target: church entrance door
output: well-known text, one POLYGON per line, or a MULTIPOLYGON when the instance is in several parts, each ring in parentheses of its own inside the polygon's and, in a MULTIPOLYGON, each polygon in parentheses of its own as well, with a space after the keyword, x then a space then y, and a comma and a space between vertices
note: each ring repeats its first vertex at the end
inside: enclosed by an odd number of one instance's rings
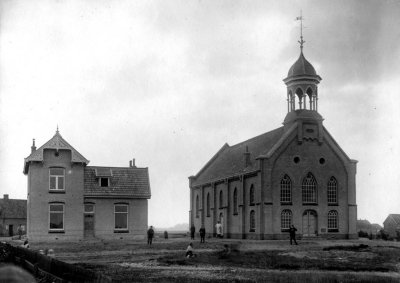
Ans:
POLYGON ((317 230, 317 213, 313 210, 306 210, 303 214, 302 228, 303 236, 316 236, 317 230))

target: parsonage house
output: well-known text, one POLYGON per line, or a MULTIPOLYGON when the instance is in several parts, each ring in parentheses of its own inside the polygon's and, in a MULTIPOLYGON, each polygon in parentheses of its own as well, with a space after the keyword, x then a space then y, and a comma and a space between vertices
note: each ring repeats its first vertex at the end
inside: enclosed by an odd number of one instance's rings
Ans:
POLYGON ((395 238, 399 237, 400 235, 400 214, 389 214, 383 223, 384 225, 384 230, 388 233, 390 237, 395 238))
POLYGON ((146 233, 148 222, 148 200, 151 196, 148 168, 136 168, 134 159, 129 162, 129 167, 117 167, 87 166, 89 161, 76 150, 62 137, 57 129, 56 134, 40 148, 36 149, 35 139, 31 148, 31 153, 24 161, 24 172, 28 179, 27 214, 27 235, 30 240, 49 240, 54 239, 77 240, 90 237, 106 239, 143 238, 146 233))
POLYGON ((290 68, 284 82, 288 88, 284 97, 287 102, 287 114, 283 122, 283 126, 232 146, 225 144, 205 165, 196 175, 189 177, 190 195, 190 225, 194 225, 197 231, 203 224, 207 233, 215 233, 215 226, 218 220, 222 224, 224 237, 250 239, 283 239, 288 237, 289 226, 293 224, 297 229, 297 233, 304 237, 345 238, 357 238, 356 222, 357 216, 356 193, 356 160, 350 159, 323 125, 323 119, 318 111, 319 95, 317 87, 321 79, 310 62, 303 55, 303 41, 301 37, 300 55, 298 59, 290 68))

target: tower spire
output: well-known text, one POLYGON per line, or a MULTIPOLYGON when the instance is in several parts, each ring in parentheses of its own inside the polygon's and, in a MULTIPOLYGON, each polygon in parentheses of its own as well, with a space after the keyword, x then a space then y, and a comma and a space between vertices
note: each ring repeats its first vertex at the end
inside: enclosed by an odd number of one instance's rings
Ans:
POLYGON ((303 45, 305 42, 303 39, 303 33, 302 35, 303 26, 303 22, 304 18, 302 16, 302 9, 300 12, 300 16, 296 17, 295 21, 300 21, 300 40, 298 41, 300 44, 301 54, 303 50, 303 45))
POLYGON ((59 128, 57 123, 56 135, 57 134, 59 134, 59 128))

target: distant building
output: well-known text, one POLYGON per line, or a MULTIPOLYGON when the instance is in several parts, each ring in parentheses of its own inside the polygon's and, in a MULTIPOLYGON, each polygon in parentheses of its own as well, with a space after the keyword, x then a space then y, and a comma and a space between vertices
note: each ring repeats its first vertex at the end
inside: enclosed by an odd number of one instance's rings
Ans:
MULTIPOLYGON (((323 125, 323 118, 318 112, 319 95, 317 86, 321 80, 314 68, 303 56, 303 45, 298 59, 289 70, 288 75, 284 80, 288 90, 284 96, 287 101, 287 114, 283 122, 283 126, 232 146, 225 144, 204 166, 196 175, 189 177, 190 197, 190 225, 195 225, 197 231, 203 224, 207 232, 214 233, 217 221, 222 222, 224 237, 260 239, 287 239, 289 226, 293 224, 297 227, 298 233, 308 237, 357 238, 356 223, 357 212, 356 197, 356 160, 350 159, 323 125)), ((249 125, 261 121, 248 121, 249 125)))
POLYGON ((148 217, 148 200, 151 196, 148 168, 137 168, 132 159, 128 167, 111 167, 87 166, 89 161, 62 138, 57 128, 56 134, 46 143, 37 150, 33 140, 31 153, 24 161, 24 173, 28 178, 27 233, 30 240, 38 240, 61 239, 75 240, 91 237, 113 239, 142 237, 146 234, 148 217))
POLYGON ((396 233, 400 233, 400 214, 389 214, 388 216, 383 223, 384 225, 384 230, 388 233, 390 237, 394 238, 397 237, 398 234, 396 233))
POLYGON ((383 227, 381 225, 374 223, 372 224, 371 225, 371 233, 374 235, 378 234, 379 231, 383 229, 383 227))
POLYGON ((371 233, 372 229, 371 223, 367 220, 364 220, 361 219, 357 220, 357 232, 361 232, 359 231, 365 232, 369 234, 371 233))
POLYGON ((9 194, 4 194, 3 199, 0 199, 0 236, 13 236, 18 234, 18 228, 21 224, 21 228, 24 235, 26 233, 27 213, 27 200, 17 199, 9 199, 9 194))

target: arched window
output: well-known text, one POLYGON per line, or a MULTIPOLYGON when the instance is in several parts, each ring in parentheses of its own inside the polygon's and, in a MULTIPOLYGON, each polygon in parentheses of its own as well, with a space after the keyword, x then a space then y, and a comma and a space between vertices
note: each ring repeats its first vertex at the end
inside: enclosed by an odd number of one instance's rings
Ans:
POLYGON ((223 191, 221 190, 219 194, 219 208, 223 208, 223 191))
POLYGON ((249 203, 250 205, 254 205, 255 203, 255 195, 253 183, 250 188, 249 195, 249 203))
POLYGON ((250 215, 250 232, 255 232, 256 225, 255 212, 254 210, 251 210, 250 215))
POLYGON ((238 214, 238 202, 237 189, 235 186, 233 194, 233 214, 238 214))
POLYGON ((206 208, 207 213, 207 217, 210 217, 210 195, 211 194, 207 193, 207 197, 206 201, 207 209, 206 208))
POLYGON ((333 232, 338 230, 338 212, 334 210, 332 210, 328 212, 328 231, 329 231, 333 232))
POLYGON ((291 181, 288 175, 283 175, 285 176, 281 179, 280 186, 281 190, 280 191, 280 199, 281 203, 290 203, 292 202, 291 195, 291 188, 292 186, 291 181))
POLYGON ((329 204, 337 204, 338 202, 338 188, 336 179, 333 177, 331 177, 328 183, 327 190, 328 205, 329 204))
POLYGON ((317 203, 317 190, 316 181, 314 177, 311 173, 308 173, 306 177, 303 179, 302 188, 302 198, 303 204, 307 204, 311 203, 313 204, 317 203))
POLYGON ((291 224, 292 224, 292 212, 289 210, 283 210, 281 213, 281 230, 284 231, 288 230, 289 229, 291 224))
POLYGON ((199 197, 197 194, 196 198, 195 209, 196 214, 196 218, 199 218, 199 197))

